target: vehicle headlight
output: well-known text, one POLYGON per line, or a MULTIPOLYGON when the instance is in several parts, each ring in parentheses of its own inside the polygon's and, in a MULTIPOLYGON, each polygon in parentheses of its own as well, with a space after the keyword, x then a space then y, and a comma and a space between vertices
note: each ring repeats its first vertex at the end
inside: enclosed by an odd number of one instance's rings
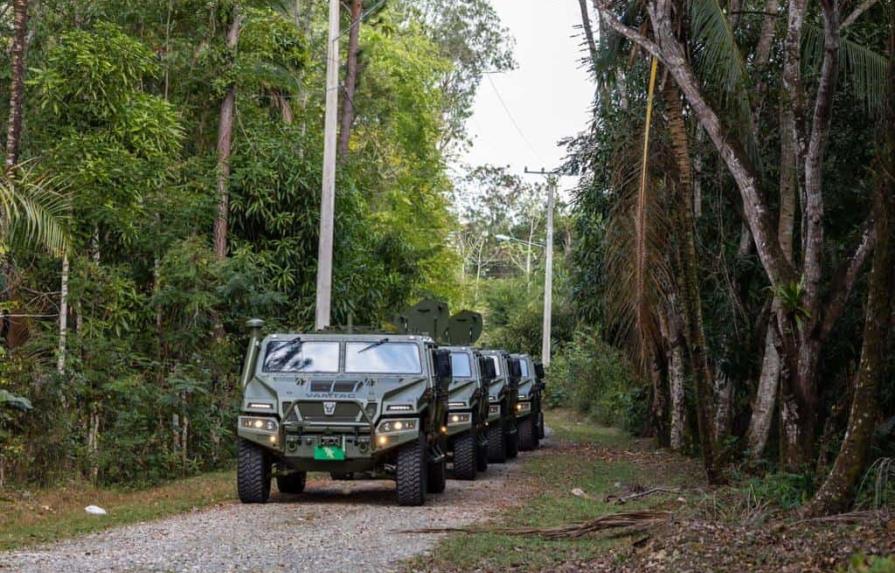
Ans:
POLYGON ((521 402, 517 403, 516 408, 517 412, 526 412, 531 411, 531 403, 527 401, 525 402, 521 402))
POLYGON ((273 404, 269 403, 251 402, 247 404, 247 409, 256 409, 273 410, 273 404))
POLYGON ((249 429, 257 432, 270 433, 276 433, 278 430, 278 423, 276 419, 267 417, 259 417, 239 416, 239 423, 242 428, 249 429))
POLYGON ((449 415, 449 424, 453 425, 456 424, 463 424, 468 423, 471 419, 471 415, 468 413, 454 413, 449 415))
POLYGON ((380 422, 376 431, 381 434, 389 433, 393 433, 416 430, 417 426, 417 419, 395 419, 393 420, 388 420, 380 422))
POLYGON ((498 405, 490 405, 489 408, 489 416, 499 415, 500 411, 500 406, 498 405))

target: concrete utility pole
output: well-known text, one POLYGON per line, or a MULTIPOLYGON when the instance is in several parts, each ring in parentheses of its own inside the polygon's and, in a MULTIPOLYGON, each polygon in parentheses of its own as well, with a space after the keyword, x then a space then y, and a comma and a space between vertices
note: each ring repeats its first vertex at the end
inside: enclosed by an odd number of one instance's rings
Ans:
POLYGON ((545 171, 542 167, 541 171, 530 171, 526 166, 525 173, 541 175, 547 177, 548 191, 547 229, 546 229, 545 252, 546 257, 545 274, 544 301, 542 342, 541 360, 545 367, 549 367, 551 355, 552 303, 553 261, 553 244, 554 210, 558 171, 545 171))
POLYGON ((340 0, 329 0, 329 26, 327 58, 325 130, 318 257, 315 323, 315 329, 320 330, 330 326, 333 258, 334 210, 336 168, 338 95, 339 85, 338 81, 339 65, 338 45, 340 34, 340 0))

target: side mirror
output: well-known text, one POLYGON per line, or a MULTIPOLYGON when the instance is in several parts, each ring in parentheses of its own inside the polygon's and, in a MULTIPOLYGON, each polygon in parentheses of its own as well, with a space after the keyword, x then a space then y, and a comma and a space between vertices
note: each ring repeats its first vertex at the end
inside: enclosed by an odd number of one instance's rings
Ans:
POLYGON ((452 368, 451 354, 449 350, 445 349, 439 349, 435 351, 434 360, 435 373, 437 378, 451 380, 453 375, 452 368))
POLYGON ((520 360, 516 358, 510 358, 508 361, 509 377, 517 379, 522 379, 522 371, 521 367, 520 360))
POLYGON ((539 380, 543 380, 545 377, 545 369, 542 363, 538 362, 536 363, 535 364, 535 370, 537 377, 539 380))

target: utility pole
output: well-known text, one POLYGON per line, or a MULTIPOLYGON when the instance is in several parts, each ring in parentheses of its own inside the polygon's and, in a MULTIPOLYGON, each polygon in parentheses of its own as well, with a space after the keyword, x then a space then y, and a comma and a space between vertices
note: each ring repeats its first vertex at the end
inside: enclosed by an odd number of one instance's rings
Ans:
POLYGON ((546 262, 545 269, 544 303, 541 359, 545 367, 549 367, 551 355, 552 302, 553 262, 553 238, 555 193, 559 174, 559 170, 549 171, 542 170, 536 171, 529 170, 526 166, 525 173, 546 176, 548 188, 547 224, 545 247, 546 262))
POLYGON ((329 27, 327 57, 325 128, 320 220, 316 295, 315 328, 320 331, 330 325, 331 313, 335 187, 336 170, 338 91, 339 58, 338 47, 340 32, 340 0, 329 0, 329 27))

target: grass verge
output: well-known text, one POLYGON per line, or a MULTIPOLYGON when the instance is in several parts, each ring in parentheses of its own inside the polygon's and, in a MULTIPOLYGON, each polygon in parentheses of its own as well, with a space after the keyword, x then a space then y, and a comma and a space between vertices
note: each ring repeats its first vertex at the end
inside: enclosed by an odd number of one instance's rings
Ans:
MULTIPOLYGON (((502 511, 493 522, 494 527, 551 527, 589 519, 610 513, 658 507, 669 502, 669 495, 654 495, 619 505, 606 497, 623 494, 635 487, 699 485, 701 473, 684 460, 655 451, 647 441, 634 439, 620 430, 597 426, 570 411, 553 411, 548 413, 547 422, 553 433, 549 442, 535 455, 523 455, 519 463, 524 463, 520 486, 533 492, 523 505, 502 511), (580 489, 584 495, 573 495, 572 489, 580 489)), ((417 559, 409 564, 409 570, 444 571, 551 570, 561 564, 588 560, 605 553, 612 547, 630 543, 632 538, 597 536, 574 540, 545 540, 538 537, 509 536, 496 533, 453 534, 444 539, 429 556, 417 559)))
POLYGON ((234 499, 234 471, 221 471, 189 478, 142 490, 102 489, 82 484, 36 491, 0 492, 0 550, 8 550, 80 535, 113 527, 160 518, 213 505, 234 499), (100 506, 109 513, 104 516, 96 516, 85 513, 84 507, 91 504, 100 506))

